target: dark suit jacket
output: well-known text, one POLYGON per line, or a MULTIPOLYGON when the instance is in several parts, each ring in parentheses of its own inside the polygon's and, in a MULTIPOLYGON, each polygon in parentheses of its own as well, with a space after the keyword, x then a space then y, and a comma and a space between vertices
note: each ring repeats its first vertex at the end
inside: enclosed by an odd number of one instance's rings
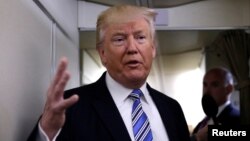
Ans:
MULTIPOLYGON (((240 114, 239 109, 238 111, 235 107, 234 108, 232 104, 229 104, 229 105, 225 107, 225 108, 220 114, 217 118, 217 122, 222 125, 231 125, 229 126, 233 125, 232 126, 236 125, 240 125, 240 114)), ((193 134, 197 133, 200 126, 202 121, 200 122, 199 122, 195 128, 194 127, 193 134)))
MULTIPOLYGON (((67 110, 66 115, 66 121, 56 141, 129 141, 131 140, 128 132, 120 114, 116 106, 106 85, 105 78, 105 72, 102 77, 96 82, 89 85, 84 86, 66 91, 65 96, 66 98, 74 94, 78 94, 80 98, 78 102, 67 110)), ((179 104, 174 100, 167 96, 153 89, 147 84, 147 88, 151 96, 157 107, 162 119, 169 137, 170 141, 189 141, 189 133, 186 121, 181 108, 179 104)), ((28 141, 33 141, 37 133, 38 128, 36 126, 29 138, 28 141)))

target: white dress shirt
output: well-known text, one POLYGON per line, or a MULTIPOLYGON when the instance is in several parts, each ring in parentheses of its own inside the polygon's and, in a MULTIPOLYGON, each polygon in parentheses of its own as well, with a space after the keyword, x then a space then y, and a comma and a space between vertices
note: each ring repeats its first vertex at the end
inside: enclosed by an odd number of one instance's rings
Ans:
MULTIPOLYGON (((132 119, 131 117, 133 101, 132 99, 128 97, 132 91, 132 89, 130 89, 126 88, 111 78, 111 77, 107 72, 106 78, 107 86, 110 93, 120 113, 128 131, 132 141, 136 141, 134 139, 132 123, 132 119)), ((149 121, 153 136, 153 141, 169 141, 167 133, 162 120, 154 102, 153 101, 146 87, 146 83, 139 89, 143 92, 144 95, 141 99, 142 106, 143 110, 146 114, 149 120, 149 121)))
MULTIPOLYGON (((135 141, 133 133, 132 121, 131 117, 133 101, 132 99, 128 97, 132 91, 132 89, 130 89, 126 88, 117 82, 107 73, 106 74, 106 83, 109 91, 118 109, 127 129, 129 134, 132 141, 135 141)), ((143 110, 146 114, 149 120, 151 129, 152 130, 153 138, 154 141, 169 141, 169 139, 165 128, 162 120, 154 102, 153 101, 146 87, 146 83, 140 88, 144 95, 141 99, 142 106, 143 110)), ((49 141, 48 137, 47 136, 40 126, 40 123, 39 126, 39 133, 37 136, 37 141, 49 141)), ((60 129, 57 134, 52 141, 55 141, 56 138, 60 132, 60 129)))

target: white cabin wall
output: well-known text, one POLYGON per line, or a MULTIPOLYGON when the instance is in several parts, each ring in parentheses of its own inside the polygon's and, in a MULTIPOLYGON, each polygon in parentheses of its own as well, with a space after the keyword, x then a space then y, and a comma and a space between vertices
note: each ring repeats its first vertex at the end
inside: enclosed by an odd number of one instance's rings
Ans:
POLYGON ((66 0, 55 1, 47 0, 38 0, 46 9, 53 19, 54 22, 52 31, 53 45, 53 53, 52 51, 53 56, 52 61, 54 67, 53 70, 54 73, 61 57, 66 56, 69 62, 69 64, 68 69, 71 74, 71 78, 68 83, 65 89, 69 89, 80 85, 80 76, 79 51, 79 32, 77 26, 78 28, 78 1, 76 0, 70 0, 72 1, 66 0))
MULTIPOLYGON (((55 33, 55 67, 57 66, 60 60, 63 56, 66 57, 67 57, 69 63, 68 66, 68 70, 70 74, 70 79, 68 83, 67 84, 65 89, 68 89, 73 88, 80 85, 80 72, 79 51, 79 47, 78 42, 76 43, 71 40, 64 35, 58 28, 56 28, 55 33)), ((74 39, 77 40, 79 39, 74 39)))
POLYGON ((38 0, 48 11, 63 29, 73 41, 76 45, 79 43, 79 38, 77 32, 78 34, 78 28, 74 28, 78 26, 78 4, 77 0, 38 0))
POLYGON ((1 50, 0 55, 0 63, 1 67, 0 72, 0 92, 1 96, 0 103, 0 140, 5 141, 10 141, 25 140, 28 134, 31 130, 42 111, 43 104, 45 100, 46 89, 50 80, 50 73, 51 63, 50 59, 51 23, 48 19, 33 2, 26 0, 18 1, 20 0, 12 0, 4 1, 0 0, 0 26, 1 30, 0 35, 1 50))
MULTIPOLYGON (((9 141, 26 140, 32 129, 36 123, 43 110, 46 98, 46 92, 53 74, 53 70, 58 62, 59 56, 64 55, 69 58, 69 70, 74 74, 67 87, 68 88, 79 86, 79 52, 77 22, 77 1, 71 1, 71 4, 67 5, 62 5, 65 7, 70 6, 71 11, 67 17, 71 17, 70 25, 66 26, 58 20, 62 29, 66 32, 61 34, 61 30, 44 13, 33 1, 27 0, 0 0, 0 46, 1 50, 0 55, 0 92, 1 96, 0 103, 0 141, 9 141)), ((60 14, 66 15, 64 12, 60 14)), ((57 17, 55 14, 53 17, 57 17)))

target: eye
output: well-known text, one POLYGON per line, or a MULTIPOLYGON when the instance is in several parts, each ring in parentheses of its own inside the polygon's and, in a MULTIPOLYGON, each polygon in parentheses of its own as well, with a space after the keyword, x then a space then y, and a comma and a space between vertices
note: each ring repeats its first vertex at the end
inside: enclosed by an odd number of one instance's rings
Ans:
POLYGON ((216 88, 220 86, 220 83, 218 82, 213 82, 212 85, 215 89, 216 88))
POLYGON ((138 35, 137 34, 136 39, 138 42, 139 43, 144 43, 146 40, 146 36, 142 35, 138 35))
POLYGON ((124 44, 125 42, 125 37, 123 36, 116 36, 112 38, 112 43, 116 46, 120 46, 124 44))

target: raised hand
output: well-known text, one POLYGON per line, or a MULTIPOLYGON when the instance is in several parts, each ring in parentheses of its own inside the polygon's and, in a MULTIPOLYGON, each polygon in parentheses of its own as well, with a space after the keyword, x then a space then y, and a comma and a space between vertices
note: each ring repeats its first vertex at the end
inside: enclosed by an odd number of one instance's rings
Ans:
POLYGON ((208 125, 206 125, 206 126, 199 130, 196 134, 196 140, 199 141, 207 141, 208 139, 208 125))
POLYGON ((43 114, 40 121, 41 126, 49 138, 51 140, 52 140, 61 127, 64 125, 65 121, 65 110, 78 101, 79 97, 76 95, 74 95, 67 99, 64 99, 63 94, 64 94, 64 90, 67 83, 70 78, 70 74, 69 73, 66 69, 68 64, 67 58, 62 58, 60 61, 55 77, 50 86, 47 92, 47 98, 43 114))

